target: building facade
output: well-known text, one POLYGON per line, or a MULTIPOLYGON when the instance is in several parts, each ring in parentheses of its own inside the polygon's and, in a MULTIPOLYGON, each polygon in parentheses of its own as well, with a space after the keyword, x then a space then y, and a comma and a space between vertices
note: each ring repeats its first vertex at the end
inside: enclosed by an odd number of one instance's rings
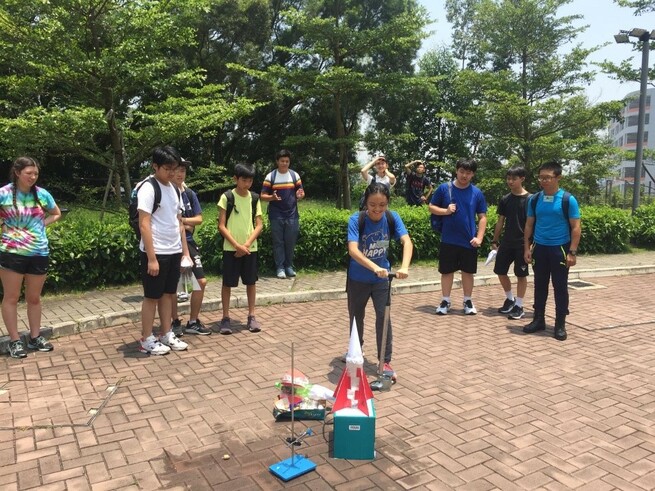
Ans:
MULTIPOLYGON (((639 90, 626 95, 627 102, 623 110, 623 121, 612 121, 609 128, 609 134, 614 146, 626 150, 636 151, 637 142, 638 123, 639 109, 639 90)), ((618 190, 623 194, 634 186, 635 160, 625 160, 620 163, 618 170, 618 177, 608 180, 606 184, 609 191, 614 191, 618 190)), ((655 149, 655 88, 649 88, 647 92, 643 144, 644 149, 655 149)), ((651 198, 655 198, 655 161, 644 154, 641 178, 641 187, 643 193, 651 198)))

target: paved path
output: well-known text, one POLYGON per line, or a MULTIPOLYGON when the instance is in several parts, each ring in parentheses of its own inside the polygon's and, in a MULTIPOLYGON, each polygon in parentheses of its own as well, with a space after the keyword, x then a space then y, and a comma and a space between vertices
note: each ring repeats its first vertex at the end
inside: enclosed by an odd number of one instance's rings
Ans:
MULTIPOLYGON (((62 336, 85 331, 139 320, 142 297, 142 288, 139 284, 127 287, 111 288, 79 294, 53 295, 43 298, 43 325, 51 327, 53 336, 62 336)), ((302 274, 294 279, 280 280, 270 277, 262 277, 258 283, 258 303, 262 305, 345 298, 345 272, 302 274)), ((571 279, 599 275, 612 275, 639 272, 655 272, 655 250, 630 254, 583 256, 579 258, 578 265, 571 271, 571 279)), ((432 266, 412 266, 410 279, 395 282, 397 292, 436 291, 432 303, 438 303, 440 286, 436 265, 432 266)), ((204 311, 215 311, 220 309, 220 280, 208 283, 204 305, 204 311)), ((476 284, 497 284, 497 278, 493 274, 491 265, 486 267, 480 262, 476 284)), ((233 290, 232 305, 237 306, 246 306, 245 288, 241 286, 233 290)), ((25 309, 22 304, 19 308, 20 330, 28 331, 25 309)), ((0 323, 0 353, 6 345, 6 331, 4 324, 0 323)), ((188 302, 180 305, 180 312, 188 313, 188 302)))
MULTIPOLYGON (((277 392, 273 385, 288 367, 291 343, 295 342, 296 364, 313 382, 334 388, 343 368, 340 357, 347 345, 347 316, 345 299, 264 305, 257 310, 265 330, 255 335, 242 328, 230 336, 188 337, 190 350, 156 358, 142 355, 136 350, 139 326, 128 320, 116 326, 59 337, 52 353, 32 353, 25 361, 0 357, 0 490, 25 489, 54 490, 178 489, 261 490, 290 488, 302 490, 419 489, 641 489, 655 489, 655 310, 650 303, 655 274, 646 272, 647 261, 627 276, 628 257, 621 270, 588 272, 583 278, 591 287, 571 290, 572 313, 569 317, 569 339, 563 343, 553 340, 551 328, 541 335, 522 335, 520 323, 494 313, 499 300, 498 286, 478 286, 474 292, 479 314, 465 317, 456 309, 446 317, 433 316, 436 293, 420 292, 393 296, 394 364, 400 379, 390 392, 376 394, 376 458, 372 461, 342 461, 330 457, 331 426, 317 421, 304 422, 317 432, 300 450, 317 463, 317 470, 284 485, 268 472, 268 466, 289 456, 282 439, 289 435, 289 423, 275 423, 270 411, 277 392)), ((247 310, 235 308, 233 317, 244 324, 247 310)), ((209 325, 219 321, 215 310, 202 316, 209 325)), ((370 352, 371 310, 364 338, 370 352)), ((366 371, 374 378, 374 360, 367 360, 366 371)), ((457 306, 462 291, 455 290, 452 296, 457 306)), ((281 284, 293 290, 294 281, 281 284)), ((552 328, 551 310, 546 319, 552 328)))

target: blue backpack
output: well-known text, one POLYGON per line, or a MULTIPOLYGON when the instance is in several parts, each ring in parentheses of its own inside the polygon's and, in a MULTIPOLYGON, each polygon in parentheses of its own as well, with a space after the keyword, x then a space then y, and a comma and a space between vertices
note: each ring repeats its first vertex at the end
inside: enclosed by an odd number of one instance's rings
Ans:
MULTIPOLYGON (((443 228, 443 216, 439 215, 431 214, 430 217, 431 224, 431 228, 437 233, 441 233, 443 228)), ((446 204, 442 202, 435 204, 441 208, 446 208, 452 201, 452 181, 449 181, 447 188, 448 188, 449 202, 446 204)))

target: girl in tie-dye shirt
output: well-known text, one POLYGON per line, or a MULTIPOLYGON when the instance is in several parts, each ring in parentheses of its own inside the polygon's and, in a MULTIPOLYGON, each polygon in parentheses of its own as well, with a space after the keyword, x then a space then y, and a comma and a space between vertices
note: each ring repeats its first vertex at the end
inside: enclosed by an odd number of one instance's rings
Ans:
POLYGON ((10 184, 0 188, 0 220, 2 224, 2 237, 0 243, 0 277, 3 288, 2 317, 11 339, 9 350, 10 357, 23 358, 27 356, 18 332, 17 305, 23 284, 25 288, 25 295, 30 333, 28 348, 41 351, 50 351, 54 348, 40 333, 41 311, 41 293, 46 277, 49 261, 48 241, 45 231, 46 226, 61 218, 61 213, 50 193, 35 184, 39 174, 39 165, 33 158, 21 157, 14 162, 10 172, 10 184))

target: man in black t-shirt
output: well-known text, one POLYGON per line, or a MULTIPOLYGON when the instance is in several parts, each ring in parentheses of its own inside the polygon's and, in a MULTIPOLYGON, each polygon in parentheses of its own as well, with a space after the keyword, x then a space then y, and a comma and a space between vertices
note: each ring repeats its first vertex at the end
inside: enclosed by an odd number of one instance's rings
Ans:
POLYGON ((524 231, 527 215, 527 205, 530 194, 523 188, 526 172, 522 166, 516 166, 509 169, 506 174, 506 182, 511 192, 501 198, 497 210, 498 218, 491 247, 498 252, 493 273, 497 274, 506 296, 503 306, 498 309, 499 313, 508 314, 508 318, 518 320, 524 316, 523 301, 527 288, 528 266, 524 259, 524 231), (509 267, 514 262, 514 273, 517 278, 517 295, 513 296, 511 282, 508 276, 509 267), (504 228, 501 242, 498 241, 504 228))
POLYGON ((405 164, 406 180, 406 197, 407 203, 411 206, 420 206, 427 203, 429 197, 433 191, 433 187, 430 180, 425 174, 425 164, 419 160, 415 160, 405 164))

